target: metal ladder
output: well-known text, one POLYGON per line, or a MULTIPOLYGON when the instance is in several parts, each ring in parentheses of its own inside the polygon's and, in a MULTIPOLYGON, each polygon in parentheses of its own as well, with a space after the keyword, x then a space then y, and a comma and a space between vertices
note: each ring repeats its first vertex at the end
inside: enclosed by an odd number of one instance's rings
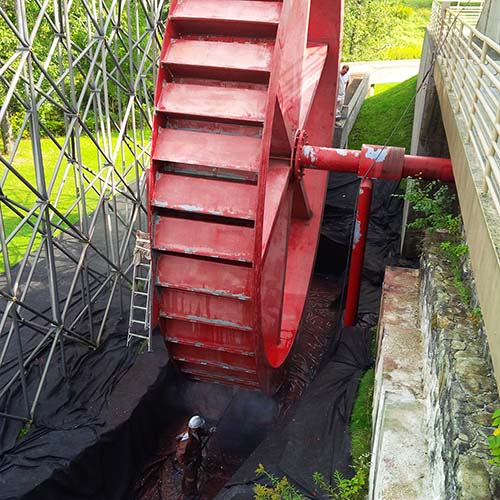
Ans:
POLYGON ((151 280, 151 251, 149 234, 137 230, 134 252, 132 288, 131 296, 129 322, 127 338, 127 347, 133 338, 137 338, 147 340, 148 348, 148 352, 151 352, 150 304, 151 280))

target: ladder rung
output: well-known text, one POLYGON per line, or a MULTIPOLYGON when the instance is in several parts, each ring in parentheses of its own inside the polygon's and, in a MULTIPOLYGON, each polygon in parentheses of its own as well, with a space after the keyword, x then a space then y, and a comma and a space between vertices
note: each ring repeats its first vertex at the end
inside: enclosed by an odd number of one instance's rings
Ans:
POLYGON ((146 311, 147 309, 147 307, 140 306, 136 305, 133 305, 134 310, 135 309, 138 309, 146 311))
POLYGON ((148 340, 149 340, 149 336, 147 335, 142 335, 129 332, 128 335, 130 337, 134 337, 143 339, 148 340))
POLYGON ((135 279, 139 281, 143 281, 145 282, 149 281, 149 278, 145 278, 137 276, 136 277, 135 279))
POLYGON ((148 296, 148 293, 147 292, 143 292, 134 290, 134 292, 133 293, 137 295, 148 296))
POLYGON ((132 318, 130 321, 132 323, 140 324, 142 325, 146 325, 147 323, 146 321, 142 321, 138 320, 132 318))

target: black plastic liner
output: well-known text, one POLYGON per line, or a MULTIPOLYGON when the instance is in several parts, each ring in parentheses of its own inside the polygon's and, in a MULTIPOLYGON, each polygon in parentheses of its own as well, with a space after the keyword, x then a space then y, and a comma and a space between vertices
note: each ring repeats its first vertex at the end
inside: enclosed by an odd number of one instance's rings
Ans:
MULTIPOLYGON (((380 306, 381 288, 384 277, 385 267, 399 259, 399 246, 403 203, 399 182, 375 179, 372 198, 366 248, 358 310, 357 325, 364 327, 373 326, 377 324, 380 306)), ((333 245, 344 248, 347 254, 352 244, 352 231, 355 218, 359 185, 359 177, 354 174, 339 173, 331 172, 329 178, 328 188, 321 231, 322 238, 326 241, 327 248, 333 245)))
MULTIPOLYGON (((78 345, 67 346, 66 353, 68 364, 74 371, 69 380, 65 380, 57 369, 51 371, 37 414, 36 425, 25 437, 16 442, 20 424, 4 418, 0 432, 2 450, 0 454, 0 500, 20 499, 53 500, 76 499, 109 500, 125 498, 130 490, 137 472, 155 446, 159 429, 168 422, 163 388, 174 372, 169 368, 167 355, 162 338, 154 336, 154 352, 137 354, 138 343, 130 348, 125 347, 126 332, 121 331, 108 338, 98 350, 90 351, 78 345)), ((10 397, 18 400, 21 394, 13 393, 10 397)))
MULTIPOLYGON (((75 344, 67 344, 65 351, 70 372, 64 377, 57 354, 37 410, 35 426, 26 437, 19 439, 22 422, 0 417, 0 499, 101 499, 111 500, 127 497, 141 465, 154 448, 159 433, 171 417, 165 399, 164 387, 172 378, 164 343, 155 336, 154 353, 137 354, 137 349, 125 348, 125 329, 117 325, 119 315, 115 315, 107 331, 116 330, 97 351, 75 344)), ((357 329, 344 331, 336 355, 328 361, 290 417, 284 432, 261 445, 235 477, 237 484, 223 494, 235 493, 241 486, 244 496, 220 496, 216 498, 252 498, 252 487, 245 483, 252 480, 254 470, 261 460, 272 473, 289 475, 305 492, 313 492, 312 473, 318 471, 329 477, 334 469, 349 474, 349 444, 346 429, 359 378, 369 362, 367 331, 357 329)), ((358 311, 358 325, 372 326, 377 320, 384 269, 390 255, 396 253, 402 200, 391 196, 398 188, 395 182, 375 181, 360 304, 358 311)), ((327 244, 349 249, 359 181, 355 175, 331 173, 322 231, 327 244)), ((22 414, 22 395, 18 385, 0 401, 0 411, 22 414)), ((33 396, 45 362, 43 354, 28 372, 28 392, 33 396)), ((8 381, 17 368, 14 350, 0 371, 0 388, 8 381)), ((34 292, 34 301, 48 301, 41 279, 34 292)), ((23 338, 25 348, 36 345, 40 335, 34 332, 31 339, 23 338)), ((335 265, 345 263, 342 257, 335 265)))
POLYGON ((352 470, 349 466, 351 449, 348 425, 359 382, 363 374, 373 363, 370 353, 370 330, 365 328, 344 328, 333 353, 324 364, 314 380, 304 393, 297 406, 287 415, 286 419, 265 442, 260 445, 220 493, 216 496, 216 500, 247 500, 253 498, 253 489, 257 478, 254 470, 262 463, 267 471, 279 478, 284 476, 306 496, 317 499, 327 498, 324 492, 318 491, 313 479, 313 473, 320 472, 326 478, 330 478, 336 469, 347 477, 352 477, 352 470))

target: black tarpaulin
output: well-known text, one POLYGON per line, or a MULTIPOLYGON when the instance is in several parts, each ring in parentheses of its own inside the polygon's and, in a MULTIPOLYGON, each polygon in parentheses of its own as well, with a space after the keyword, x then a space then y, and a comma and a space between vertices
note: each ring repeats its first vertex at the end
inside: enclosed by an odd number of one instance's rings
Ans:
MULTIPOLYGON (((2 446, 0 454, 0 500, 24 499, 46 500, 109 500, 125 498, 140 467, 155 445, 159 431, 168 420, 163 395, 164 383, 173 374, 168 368, 168 359, 162 339, 154 336, 154 353, 138 353, 137 345, 126 348, 126 332, 118 331, 107 339, 99 349, 92 351, 76 344, 67 346, 66 355, 72 372, 67 380, 63 377, 56 361, 45 386, 43 398, 38 409, 34 428, 23 439, 18 439, 18 429, 11 420, 4 419, 0 432, 2 446)), ((16 389, 2 404, 6 405, 20 397, 16 389)))
POLYGON ((215 499, 220 500, 245 500, 253 498, 253 489, 256 479, 255 471, 259 464, 263 464, 267 471, 280 478, 285 475, 303 494, 316 499, 327 498, 317 490, 312 474, 319 471, 326 478, 330 478, 336 469, 349 478, 352 474, 349 465, 351 461, 350 452, 349 421, 359 382, 363 374, 372 363, 370 352, 370 330, 361 328, 344 328, 332 355, 328 358, 313 381, 304 393, 296 407, 286 418, 285 422, 277 427, 271 437, 259 446, 215 499))
MULTIPOLYGON (((370 215, 358 310, 358 320, 357 325, 365 327, 376 325, 380 306, 381 287, 384 277, 385 267, 393 262, 395 258, 399 258, 399 246, 403 201, 398 181, 375 179, 373 183, 373 191, 370 211, 370 215)), ((350 248, 352 244, 352 231, 356 208, 359 185, 359 177, 354 174, 330 172, 329 181, 321 231, 322 237, 337 245, 350 248)))

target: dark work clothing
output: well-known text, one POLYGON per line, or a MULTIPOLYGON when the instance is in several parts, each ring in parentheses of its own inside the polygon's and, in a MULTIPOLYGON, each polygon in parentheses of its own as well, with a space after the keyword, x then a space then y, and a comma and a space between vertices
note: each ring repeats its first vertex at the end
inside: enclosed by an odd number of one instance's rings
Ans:
POLYGON ((187 443, 181 438, 178 447, 178 459, 183 467, 182 492, 184 496, 184 500, 190 500, 198 498, 198 473, 202 460, 203 438, 210 434, 203 429, 199 429, 195 432, 191 432, 187 439, 187 443))

